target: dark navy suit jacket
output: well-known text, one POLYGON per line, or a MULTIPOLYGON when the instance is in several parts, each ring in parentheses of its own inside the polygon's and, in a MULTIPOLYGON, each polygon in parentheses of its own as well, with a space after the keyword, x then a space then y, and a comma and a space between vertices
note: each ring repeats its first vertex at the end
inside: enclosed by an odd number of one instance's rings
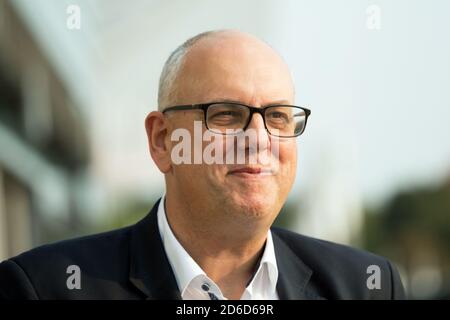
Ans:
MULTIPOLYGON (((157 222, 157 212, 158 202, 144 219, 132 226, 109 232, 56 243, 39 247, 9 259, 0 264, 0 299, 181 299, 180 292, 160 238, 157 222), (68 289, 67 279, 72 275, 66 271, 69 265, 79 266, 81 289, 68 289)), ((398 273, 392 264, 386 259, 364 251, 333 243, 304 236, 278 228, 272 228, 273 239, 279 274, 277 289, 280 299, 404 299, 404 291, 398 273), (367 280, 371 275, 368 271, 368 267, 374 265, 379 268, 379 286, 373 288, 367 285, 367 280)))

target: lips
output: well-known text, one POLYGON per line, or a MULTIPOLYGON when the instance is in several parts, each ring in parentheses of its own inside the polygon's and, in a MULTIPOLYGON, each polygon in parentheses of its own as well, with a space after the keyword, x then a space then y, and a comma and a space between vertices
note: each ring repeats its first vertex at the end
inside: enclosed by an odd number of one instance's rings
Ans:
POLYGON ((236 175, 249 175, 253 176, 262 175, 270 175, 274 172, 271 169, 258 167, 238 167, 240 168, 236 168, 229 171, 229 174, 236 175))

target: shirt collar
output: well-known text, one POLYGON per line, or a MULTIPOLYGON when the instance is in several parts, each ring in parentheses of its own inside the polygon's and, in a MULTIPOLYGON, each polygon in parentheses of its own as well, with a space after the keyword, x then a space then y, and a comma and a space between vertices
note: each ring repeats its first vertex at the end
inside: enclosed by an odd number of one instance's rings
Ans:
MULTIPOLYGON (((165 195, 163 195, 157 211, 158 226, 165 251, 173 271, 182 296, 189 285, 192 281, 202 276, 206 277, 212 284, 213 282, 186 251, 176 238, 169 226, 165 210, 165 195)), ((278 271, 273 241, 271 232, 269 229, 267 237, 264 251, 257 270, 252 280, 246 289, 252 298, 256 291, 262 290, 260 283, 265 283, 269 285, 263 290, 269 290, 269 292, 275 292, 278 278, 278 271)))
POLYGON ((268 268, 266 270, 268 273, 270 283, 275 291, 276 284, 278 279, 278 271, 274 247, 271 231, 269 229, 267 237, 264 251, 257 271, 255 275, 256 277, 260 273, 262 268, 264 267, 268 268))
POLYGON ((200 275, 205 275, 205 272, 201 268, 186 251, 175 237, 168 223, 165 211, 165 196, 163 196, 159 204, 157 215, 158 215, 158 225, 164 248, 173 271, 182 295, 184 291, 192 280, 200 275))

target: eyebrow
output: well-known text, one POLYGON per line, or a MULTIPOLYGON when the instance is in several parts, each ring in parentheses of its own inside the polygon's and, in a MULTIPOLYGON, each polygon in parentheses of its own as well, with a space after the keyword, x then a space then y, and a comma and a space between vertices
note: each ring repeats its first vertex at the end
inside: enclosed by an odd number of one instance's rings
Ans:
MULTIPOLYGON (((276 105, 291 105, 288 100, 283 99, 281 100, 276 100, 261 106, 262 107, 264 107, 276 105)), ((230 99, 216 99, 215 101, 219 102, 230 103, 234 103, 246 105, 247 104, 243 102, 238 100, 230 99)))

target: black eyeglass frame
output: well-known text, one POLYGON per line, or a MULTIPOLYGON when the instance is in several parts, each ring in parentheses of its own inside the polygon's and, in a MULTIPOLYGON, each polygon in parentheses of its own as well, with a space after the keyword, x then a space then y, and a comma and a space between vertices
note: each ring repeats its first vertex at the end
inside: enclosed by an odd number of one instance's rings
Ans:
POLYGON ((220 104, 234 105, 247 107, 250 111, 246 125, 242 129, 244 132, 248 127, 253 117, 254 113, 258 113, 262 116, 265 128, 268 133, 273 136, 284 138, 291 138, 299 136, 305 131, 307 123, 308 118, 311 114, 311 110, 300 106, 282 104, 270 105, 263 107, 259 108, 235 102, 228 102, 218 101, 216 102, 212 102, 200 104, 182 105, 172 106, 167 108, 162 111, 163 114, 170 111, 189 110, 203 110, 205 127, 209 130, 217 134, 228 135, 225 133, 218 132, 208 127, 207 114, 207 110, 211 105, 220 104), (275 135, 271 133, 266 124, 265 115, 266 110, 275 107, 291 107, 300 109, 305 112, 305 123, 302 131, 295 135, 289 136, 285 136, 275 135))

